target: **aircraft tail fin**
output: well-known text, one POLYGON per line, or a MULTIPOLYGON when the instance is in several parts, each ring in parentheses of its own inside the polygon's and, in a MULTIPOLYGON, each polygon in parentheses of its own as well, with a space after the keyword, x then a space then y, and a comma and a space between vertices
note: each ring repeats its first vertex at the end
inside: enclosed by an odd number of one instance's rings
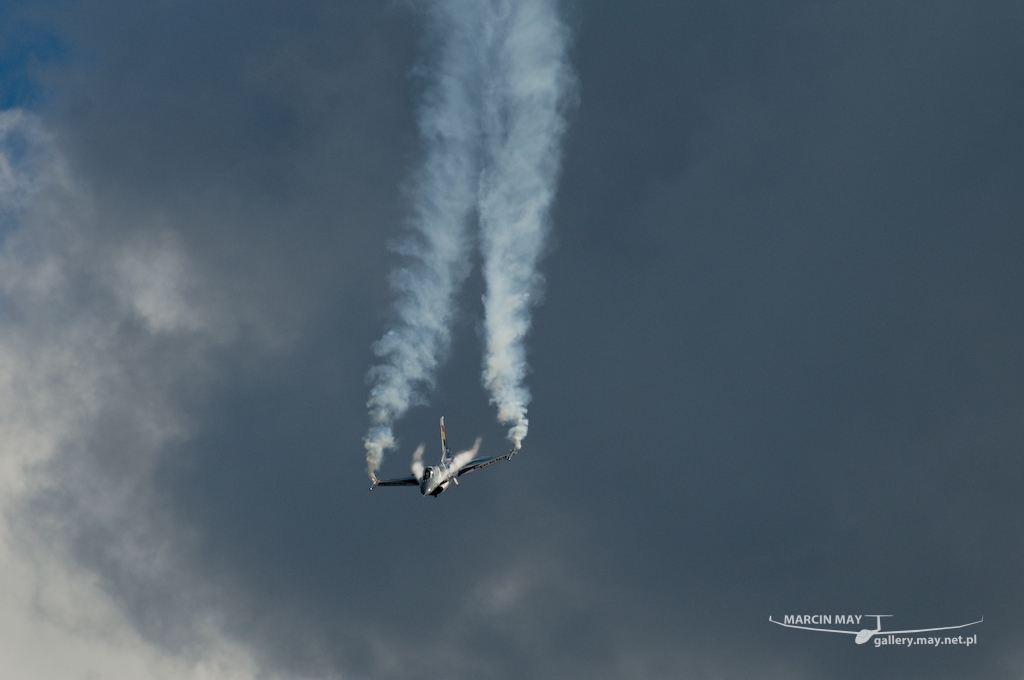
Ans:
POLYGON ((441 459, 442 464, 451 454, 451 452, 447 445, 444 421, 443 415, 440 419, 441 450, 442 454, 441 459))

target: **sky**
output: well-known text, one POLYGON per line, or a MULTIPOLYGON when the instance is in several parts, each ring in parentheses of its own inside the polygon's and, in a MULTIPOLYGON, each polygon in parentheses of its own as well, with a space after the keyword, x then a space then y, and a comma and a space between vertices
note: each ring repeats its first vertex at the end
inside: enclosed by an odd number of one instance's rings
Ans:
MULTIPOLYGON (((552 4, 564 32, 566 77, 552 153, 525 348, 530 427, 519 454, 430 499, 409 488, 368 488, 365 442, 375 342, 398 322, 392 280, 415 217, 432 141, 423 131, 446 45, 433 2, 11 1, 0 8, 0 667, 3 677, 159 680, 505 678, 1021 678, 1024 674, 1024 499, 1024 7, 1014 2, 575 2, 552 4), (768 618, 884 614, 883 631, 981 623, 953 634, 977 637, 972 646, 857 646, 851 636, 786 629, 768 618)), ((386 452, 379 475, 403 477, 420 441, 432 463, 442 414, 455 451, 481 437, 488 456, 509 450, 481 371, 487 349, 487 255, 471 234, 463 279, 443 308, 451 339, 420 402, 394 421, 397 448, 386 452)), ((469 234, 488 218, 479 206, 468 211, 469 234)))

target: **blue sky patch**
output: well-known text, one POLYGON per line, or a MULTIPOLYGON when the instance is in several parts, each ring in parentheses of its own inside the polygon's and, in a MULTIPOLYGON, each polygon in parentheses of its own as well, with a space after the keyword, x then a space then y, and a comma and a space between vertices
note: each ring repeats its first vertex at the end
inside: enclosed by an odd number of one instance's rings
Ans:
POLYGON ((23 19, 11 19, 9 10, 0 10, 0 23, 8 26, 0 36, 0 110, 14 107, 35 108, 43 98, 43 87, 38 78, 38 69, 50 63, 61 61, 65 54, 65 47, 55 33, 40 28, 23 19))

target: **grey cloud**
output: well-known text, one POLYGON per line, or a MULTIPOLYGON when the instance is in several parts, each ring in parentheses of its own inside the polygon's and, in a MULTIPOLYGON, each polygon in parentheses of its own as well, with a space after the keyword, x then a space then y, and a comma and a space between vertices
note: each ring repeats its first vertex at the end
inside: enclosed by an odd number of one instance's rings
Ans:
MULTIPOLYGON (((554 249, 543 265, 547 291, 529 339, 532 432, 521 454, 435 501, 365 486, 360 438, 366 428, 364 376, 387 315, 388 243, 409 213, 399 188, 418 158, 414 121, 421 15, 405 6, 172 4, 126 11, 116 3, 79 5, 52 19, 74 56, 45 72, 54 103, 39 113, 93 206, 71 239, 43 230, 27 251, 6 244, 5 352, 21 359, 22 390, 8 389, 4 422, 60 407, 70 424, 49 465, 34 469, 45 491, 4 514, 26 541, 63 555, 41 564, 97 577, 115 624, 162 665, 211 643, 239 674, 321 677, 857 677, 1013 677, 1019 670, 1020 550, 1012 520, 1020 511, 1021 164, 1020 9, 1011 4, 639 3, 572 6, 580 104, 569 120, 563 176, 554 208, 554 249), (891 612, 908 625, 942 625, 985 615, 978 648, 893 654, 768 625, 767 615, 838 610, 891 612), (10 287, 18 266, 38 277, 48 256, 60 263, 65 282, 40 294, 10 287), (189 633, 200 611, 215 623, 189 633)), ((455 449, 483 434, 483 452, 503 440, 479 381, 480 278, 468 279, 450 356, 428 408, 412 409, 398 434, 433 457, 436 416, 446 414, 455 449)), ((25 434, 18 450, 39 447, 25 434)))

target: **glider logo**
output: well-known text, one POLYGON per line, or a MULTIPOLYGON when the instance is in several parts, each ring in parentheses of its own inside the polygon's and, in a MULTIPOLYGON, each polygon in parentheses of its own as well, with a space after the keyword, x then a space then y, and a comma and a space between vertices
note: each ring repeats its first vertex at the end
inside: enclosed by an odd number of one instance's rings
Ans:
POLYGON ((775 620, 770 616, 769 621, 780 626, 804 630, 855 635, 854 643, 861 645, 874 638, 875 647, 886 645, 920 646, 961 645, 968 646, 977 644, 977 635, 969 636, 934 636, 900 637, 913 633, 923 633, 959 629, 978 624, 984 621, 983 617, 977 621, 959 625, 918 629, 882 631, 882 619, 893 615, 837 615, 816 614, 812 615, 785 615, 782 621, 775 620), (863 628, 859 630, 843 630, 820 627, 827 625, 860 625, 862 619, 875 618, 875 629, 863 628))

